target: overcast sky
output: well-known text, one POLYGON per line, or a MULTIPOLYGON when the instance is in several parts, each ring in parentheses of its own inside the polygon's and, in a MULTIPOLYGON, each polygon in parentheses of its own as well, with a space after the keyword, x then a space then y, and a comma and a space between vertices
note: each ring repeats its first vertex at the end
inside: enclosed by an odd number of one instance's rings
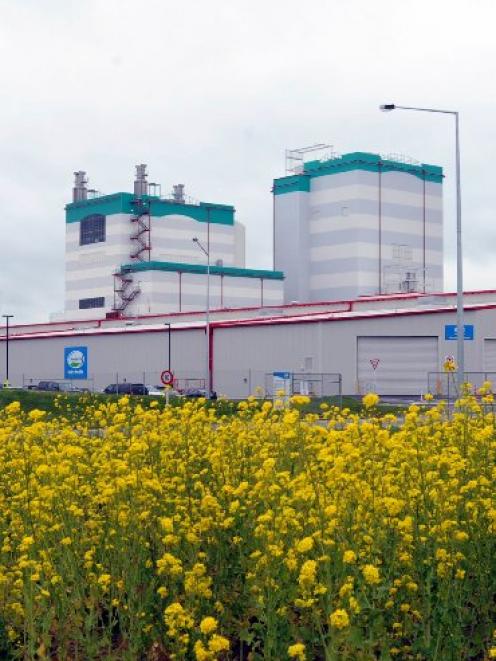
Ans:
POLYGON ((165 193, 176 183, 185 183, 187 193, 201 200, 233 204, 247 231, 247 267, 272 267, 271 179, 284 174, 284 150, 326 141, 341 153, 355 150, 406 154, 422 162, 442 165, 445 170, 446 287, 454 287, 455 206, 454 201, 454 124, 449 116, 402 112, 380 113, 377 105, 386 102, 460 110, 461 120, 465 288, 496 288, 496 190, 493 159, 496 154, 496 0, 284 0, 139 0, 0 0, 0 216, 1 222, 0 313, 14 313, 18 322, 45 321, 49 313, 63 309, 64 206, 70 199, 74 169, 87 170, 91 186, 107 193, 131 189, 135 163, 148 163, 151 181, 161 182, 165 193))

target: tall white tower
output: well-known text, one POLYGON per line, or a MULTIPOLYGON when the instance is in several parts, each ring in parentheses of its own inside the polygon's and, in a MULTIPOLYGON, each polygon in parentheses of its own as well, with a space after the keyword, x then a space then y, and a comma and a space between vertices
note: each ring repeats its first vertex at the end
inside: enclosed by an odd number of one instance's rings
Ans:
POLYGON ((274 268, 285 272, 285 302, 351 299, 366 295, 379 295, 400 292, 430 292, 443 290, 443 254, 442 167, 425 164, 415 164, 374 154, 356 152, 323 161, 306 162, 297 174, 274 179, 274 268))

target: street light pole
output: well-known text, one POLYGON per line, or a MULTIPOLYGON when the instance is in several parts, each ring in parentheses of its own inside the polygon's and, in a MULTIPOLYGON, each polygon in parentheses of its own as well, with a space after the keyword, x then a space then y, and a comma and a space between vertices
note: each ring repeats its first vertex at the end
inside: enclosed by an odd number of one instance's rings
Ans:
POLYGON ((464 382, 465 371, 464 350, 464 317, 463 294, 463 269, 462 246, 461 203, 461 179, 460 156, 459 123, 459 115, 458 111, 415 107, 401 106, 393 104, 385 104, 380 106, 381 111, 391 111, 395 109, 445 114, 452 115, 455 119, 455 138, 456 160, 456 210, 457 218, 456 222, 457 288, 457 382, 459 395, 461 395, 464 382))
POLYGON ((163 323, 168 327, 168 370, 170 373, 171 369, 171 324, 167 322, 163 323))
MULTIPOLYGON (((206 299, 206 357, 205 386, 207 397, 210 397, 211 390, 210 377, 210 249, 204 247, 197 237, 195 237, 191 240, 203 251, 207 258, 207 283, 206 290, 207 294, 206 299)), ((207 206, 207 215, 209 221, 209 209, 207 206)))
POLYGON ((6 319, 6 378, 4 383, 4 387, 9 385, 9 321, 14 315, 5 314, 1 316, 6 319))

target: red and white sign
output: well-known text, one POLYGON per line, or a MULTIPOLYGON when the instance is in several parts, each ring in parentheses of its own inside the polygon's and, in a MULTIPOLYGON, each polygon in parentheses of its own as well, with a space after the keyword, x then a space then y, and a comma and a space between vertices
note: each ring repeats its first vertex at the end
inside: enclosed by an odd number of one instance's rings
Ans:
POLYGON ((174 380, 174 376, 172 371, 168 370, 164 370, 161 374, 160 378, 162 383, 167 386, 168 385, 172 385, 174 380))
POLYGON ((376 358, 372 358, 374 359, 370 359, 370 363, 374 371, 376 370, 380 362, 380 359, 376 358))

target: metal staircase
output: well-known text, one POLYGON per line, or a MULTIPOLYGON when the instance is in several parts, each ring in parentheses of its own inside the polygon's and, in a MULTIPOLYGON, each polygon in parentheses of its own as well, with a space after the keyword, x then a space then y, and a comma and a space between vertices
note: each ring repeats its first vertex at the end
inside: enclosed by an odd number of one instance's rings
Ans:
MULTIPOLYGON (((130 260, 136 262, 143 262, 150 261, 151 255, 150 228, 151 230, 150 200, 145 198, 148 194, 148 186, 146 168, 146 164, 136 165, 136 178, 134 184, 134 197, 132 203, 132 214, 130 219, 133 229, 130 238, 132 245, 130 256, 130 260)), ((109 316, 120 317, 141 292, 139 285, 134 283, 133 273, 122 270, 113 274, 114 280, 114 302, 112 310, 109 316)))
POLYGON ((134 245, 130 254, 130 258, 141 262, 150 261, 151 248, 150 237, 150 226, 151 220, 150 215, 149 202, 137 197, 133 202, 134 215, 129 219, 134 226, 134 232, 130 238, 134 245))
POLYGON ((141 290, 139 286, 132 287, 134 282, 132 273, 127 272, 118 272, 114 274, 114 301, 113 310, 116 316, 120 316, 128 306, 139 294, 141 290))

